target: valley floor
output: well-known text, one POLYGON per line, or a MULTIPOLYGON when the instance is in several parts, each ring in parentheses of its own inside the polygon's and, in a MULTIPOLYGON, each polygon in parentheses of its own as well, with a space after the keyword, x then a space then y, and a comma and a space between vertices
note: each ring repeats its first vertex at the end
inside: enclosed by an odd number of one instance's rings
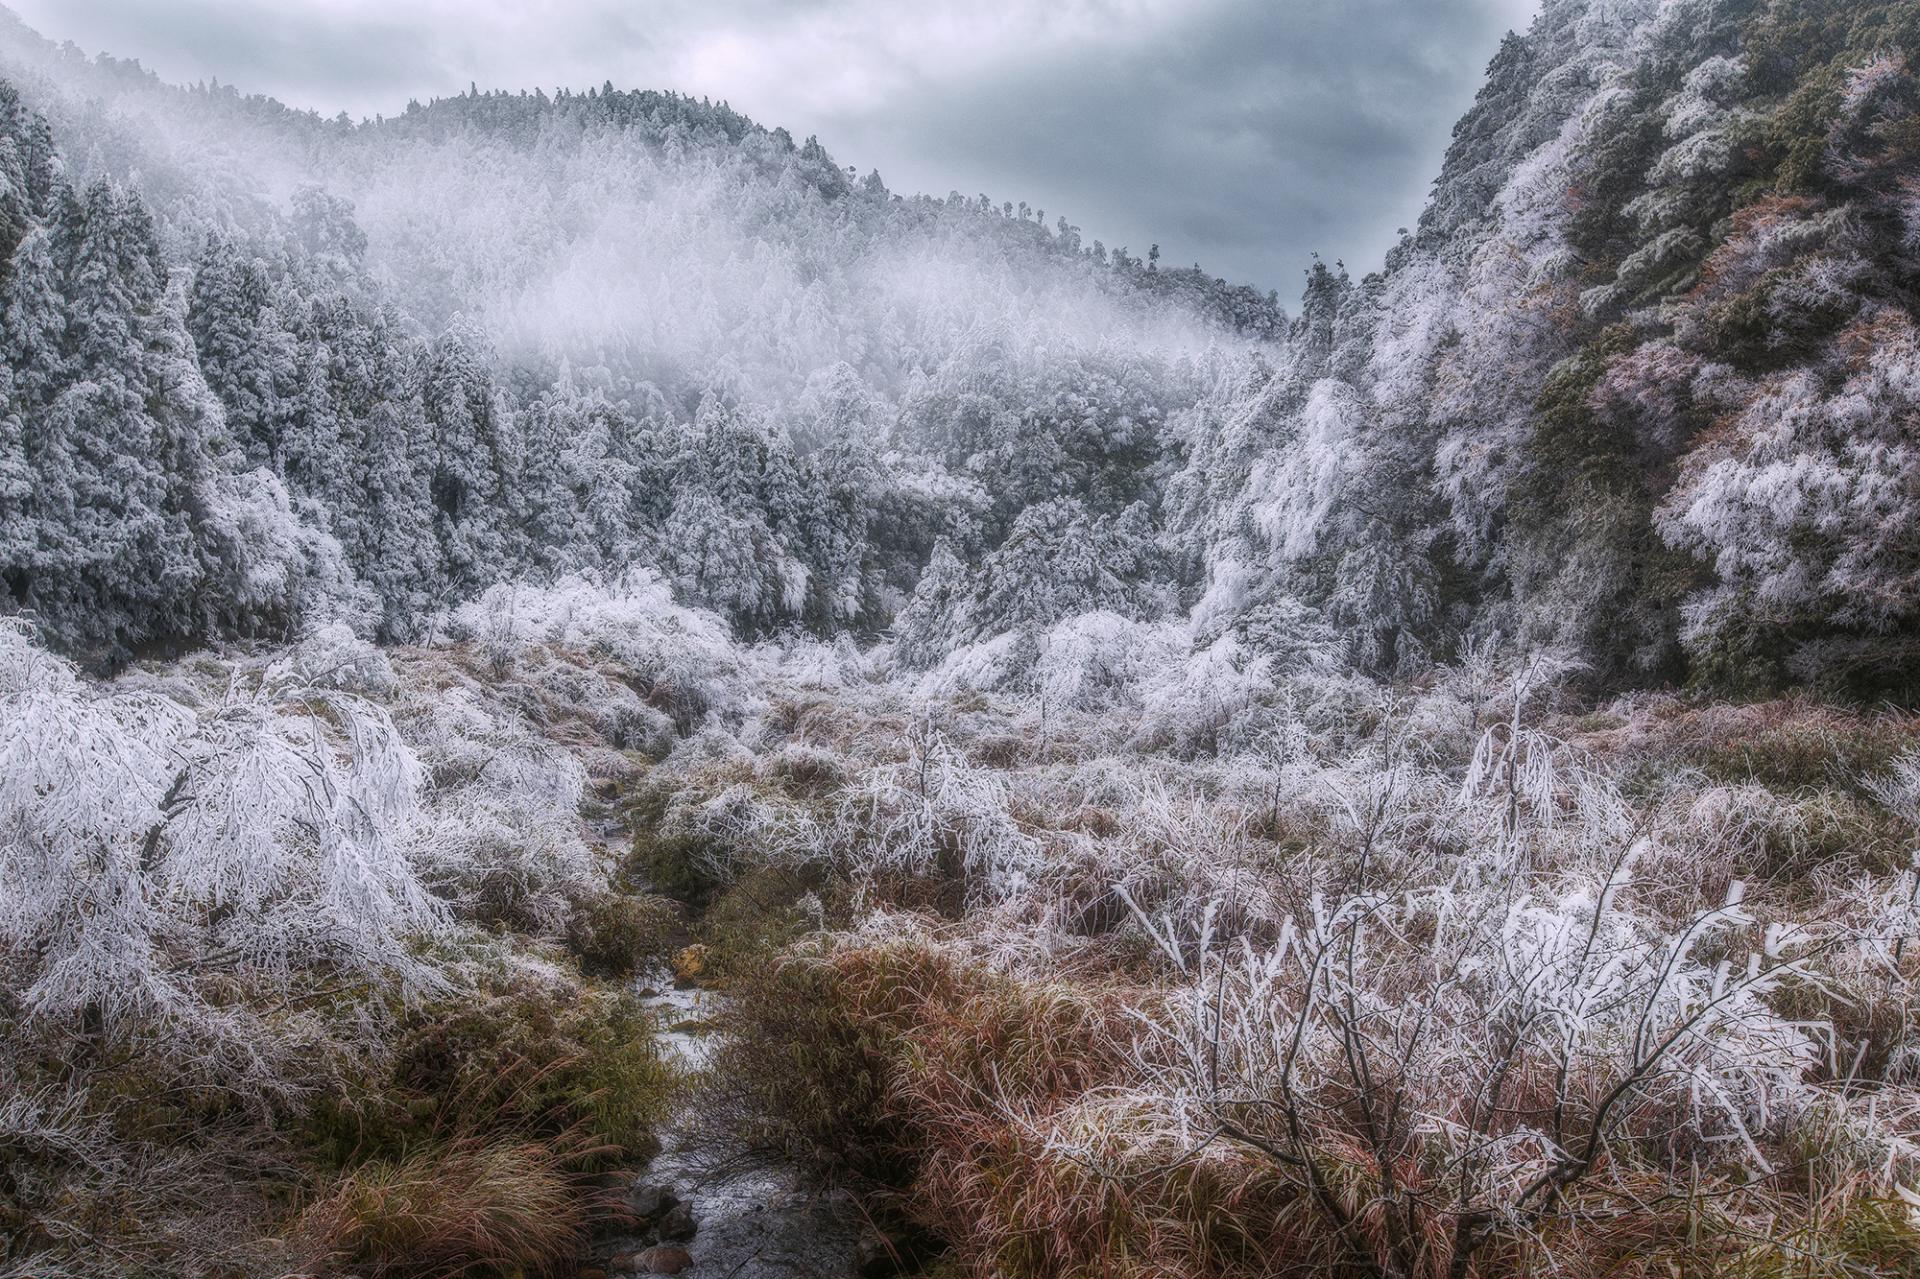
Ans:
POLYGON ((1040 690, 978 691, 947 673, 913 680, 844 645, 733 646, 684 616, 542 609, 536 600, 506 622, 476 611, 432 647, 377 651, 336 628, 276 654, 207 654, 93 683, 12 630, 0 635, 6 1050, 0 1057, 0 1276, 566 1274, 658 1263, 703 1275, 926 1273, 983 1276, 1901 1275, 1920 1267, 1920 936, 1920 718, 1897 711, 1640 694, 1593 705, 1574 671, 1543 657, 1477 659, 1395 687, 1326 671, 1242 681, 1226 670, 1102 671, 1040 690))

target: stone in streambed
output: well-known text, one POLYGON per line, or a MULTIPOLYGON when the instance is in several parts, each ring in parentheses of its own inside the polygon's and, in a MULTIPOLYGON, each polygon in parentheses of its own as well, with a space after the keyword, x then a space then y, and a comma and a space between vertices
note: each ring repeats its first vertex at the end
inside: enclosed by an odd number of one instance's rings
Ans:
POLYGON ((627 1209, 639 1226, 649 1226, 681 1202, 671 1186, 662 1182, 640 1181, 630 1190, 627 1197, 627 1209))
POLYGON ((706 972, 708 957, 708 946, 697 943, 688 946, 674 953, 671 959, 671 968, 676 979, 681 982, 690 982, 702 976, 706 972))
POLYGON ((670 1243, 683 1243, 693 1238, 698 1230, 698 1223, 689 1205, 683 1201, 671 1205, 659 1222, 657 1232, 660 1239, 670 1243))
POLYGON ((682 1246, 666 1244, 644 1250, 635 1256, 639 1274, 677 1274, 692 1264, 691 1254, 682 1246))

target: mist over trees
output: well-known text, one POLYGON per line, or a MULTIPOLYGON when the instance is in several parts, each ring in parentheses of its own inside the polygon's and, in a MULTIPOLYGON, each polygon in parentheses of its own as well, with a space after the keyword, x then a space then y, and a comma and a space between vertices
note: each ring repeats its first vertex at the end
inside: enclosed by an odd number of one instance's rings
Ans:
POLYGON ((1203 632, 1282 595, 1340 630, 1364 667, 1403 672, 1492 633, 1573 647, 1617 683, 1697 676, 1730 688, 1820 682, 1866 691, 1901 682, 1912 624, 1912 81, 1897 15, 1752 6, 1554 6, 1496 57, 1418 225, 1375 275, 1314 264, 1295 316, 1253 291, 1083 241, 1073 226, 988 197, 905 197, 721 106, 652 92, 470 93, 360 126, 303 115, 217 85, 175 90, 129 63, 82 59, 9 24, 5 202, 8 371, 9 594, 81 651, 112 656, 218 635, 288 633, 302 618, 336 614, 390 638, 498 580, 647 563, 749 633, 881 634, 907 611, 901 650, 932 661, 965 641, 915 589, 965 597, 972 640, 1101 607, 1143 617, 1189 613, 1203 632), (1058 552, 1123 563, 1124 590, 1069 582, 1055 605, 1008 583, 1058 552), (922 580, 942 538, 971 569, 922 580))
MULTIPOLYGON (((1164 464, 1161 426, 1221 349, 1271 338, 1285 323, 1272 299, 1079 243, 1076 231, 982 199, 901 200, 874 177, 856 184, 823 153, 717 107, 660 94, 469 95, 351 131, 218 90, 171 91, 121 63, 75 63, 15 32, 44 107, 77 136, 59 157, 41 115, 11 107, 16 149, 48 171, 18 198, 20 232, 43 227, 52 245, 82 233, 58 184, 120 222, 154 289, 174 288, 201 382, 221 409, 201 449, 216 470, 263 470, 283 487, 284 528, 257 512, 246 526, 279 546, 300 545, 320 576, 247 565, 257 548, 233 548, 218 567, 243 577, 281 572, 282 598, 236 603, 236 588, 203 566, 192 573, 199 613, 163 620, 129 598, 86 606, 55 599, 23 565, 12 595, 88 650, 133 652, 146 643, 279 628, 323 597, 387 637, 415 634, 424 616, 510 576, 649 563, 751 633, 790 627, 877 634, 912 590, 936 538, 957 537, 974 555, 996 546, 1029 504, 1073 495, 1107 517, 1154 493, 1164 464), (281 206, 215 159, 173 151, 175 130, 220 133, 219 158, 250 142, 271 178, 289 172, 294 142, 319 156, 307 173, 353 192, 353 199, 299 183, 281 206), (143 133, 118 113, 64 95, 106 90, 109 102, 148 105, 168 127, 143 133), (343 600, 324 560, 337 546, 354 579, 343 600)), ((10 280, 19 307, 39 306, 43 345, 71 345, 71 316, 95 309, 71 267, 28 246, 10 280)), ((64 356, 21 348, 21 374, 82 384, 86 372, 64 356)))

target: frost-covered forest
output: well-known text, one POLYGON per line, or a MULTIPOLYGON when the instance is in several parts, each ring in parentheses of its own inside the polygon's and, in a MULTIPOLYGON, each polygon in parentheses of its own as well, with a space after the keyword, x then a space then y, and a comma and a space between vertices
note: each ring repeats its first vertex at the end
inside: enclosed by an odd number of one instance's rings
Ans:
POLYGON ((981 1279, 1495 1279, 1525 1275, 1841 1277, 1920 1274, 1920 6, 1912 0, 1553 0, 1498 49, 1419 218, 1374 273, 1314 262, 1296 300, 1085 238, 1067 218, 987 195, 906 195, 724 105, 653 91, 479 92, 354 124, 48 43, 0 8, 0 1277, 923 1274, 981 1279))

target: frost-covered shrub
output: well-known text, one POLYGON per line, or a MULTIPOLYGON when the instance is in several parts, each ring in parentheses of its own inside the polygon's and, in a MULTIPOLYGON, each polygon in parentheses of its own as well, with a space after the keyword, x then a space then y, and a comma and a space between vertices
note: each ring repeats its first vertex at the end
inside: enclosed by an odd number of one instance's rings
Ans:
POLYGON ((499 583, 446 616, 445 632, 453 638, 471 640, 497 671, 504 673, 528 645, 542 643, 602 651, 620 661, 648 701, 673 716, 684 730, 698 723, 710 708, 726 705, 739 689, 728 677, 741 671, 741 661, 726 623, 711 614, 677 605, 667 584, 651 570, 634 568, 611 580, 569 575, 548 588, 519 583, 499 583))
POLYGON ((403 723, 434 783, 420 841, 420 866, 437 891, 472 917, 551 931, 565 924, 570 902, 592 895, 605 883, 606 870, 582 841, 580 811, 587 776, 578 759, 536 734, 517 716, 501 714, 469 689, 443 689, 407 710, 403 723))
POLYGON ((836 795, 832 816, 820 838, 820 847, 857 878, 933 876, 962 884, 969 901, 1007 900, 1019 894, 1042 868, 1042 844, 1023 830, 1009 809, 1006 784, 991 771, 967 764, 936 724, 920 720, 909 738, 910 757, 901 762, 875 763, 836 795))
POLYGON ((319 626, 297 644, 282 660, 296 678, 313 687, 335 689, 383 701, 389 698, 398 690, 398 681, 388 658, 372 644, 356 634, 342 622, 335 621, 319 626))
POLYGON ((830 690, 860 685, 874 677, 874 664, 847 633, 842 632, 828 643, 807 639, 793 639, 781 644, 762 646, 751 655, 759 664, 762 678, 775 683, 830 690))
POLYGON ((1910 576, 1914 551, 1901 532, 1920 522, 1920 473, 1895 424, 1920 401, 1920 358, 1910 322, 1888 315, 1855 335, 1859 359, 1847 379, 1831 389, 1808 371, 1770 381, 1736 422, 1729 438, 1717 448, 1697 450, 1661 517, 1669 539, 1712 558, 1721 585, 1692 608, 1694 634, 1704 636, 1707 625, 1726 625, 1723 601, 1788 616, 1813 613, 1872 632, 1886 633, 1917 607, 1902 585, 1910 576))
POLYGON ((108 1276, 280 1271, 285 1259, 277 1241, 260 1228, 269 1209, 263 1192, 284 1167, 284 1157, 258 1125, 229 1121, 218 1143, 176 1143, 163 1128, 128 1119, 128 1097, 141 1098, 160 1115, 168 1114, 167 1097, 190 1090, 208 1103, 205 1075, 171 1072, 165 1059, 138 1057, 112 1075, 91 1077, 93 1089, 74 1080, 72 1066, 22 1078, 10 1068, 25 1063, 27 1035, 17 1032, 9 1038, 9 1061, 0 1065, 0 1160, 8 1170, 4 1200, 9 1236, 5 1273, 12 1279, 104 1279, 108 1276), (110 1256, 100 1256, 103 1223, 111 1223, 110 1256))
POLYGON ((1773 1012, 1767 1001, 1805 970, 1815 952, 1804 937, 1760 928, 1736 895, 1671 932, 1647 926, 1617 904, 1623 865, 1556 897, 1511 896, 1498 881, 1465 896, 1440 882, 1424 889, 1397 877, 1355 897, 1328 897, 1271 948, 1223 954, 1165 1014, 1164 1045, 1143 1045, 1141 1062, 1185 1109, 1193 1131, 1216 1131, 1269 1156, 1311 1202, 1334 1160, 1360 1178, 1407 1177, 1422 1208, 1386 1229, 1363 1231, 1330 1209, 1324 1223, 1350 1254, 1415 1274, 1412 1257, 1434 1245, 1475 1253, 1528 1247, 1537 1229, 1606 1187, 1597 1167, 1658 1166, 1704 1142, 1763 1175, 1775 1168, 1762 1146, 1777 1150, 1819 1106, 1820 1042, 1807 1026, 1773 1012), (1420 982, 1413 1001, 1380 1002, 1383 994, 1434 963, 1447 979, 1420 982), (1428 1193, 1426 1168, 1448 1170, 1428 1193))
POLYGON ((1010 631, 986 640, 949 649, 937 666, 922 678, 920 688, 924 694, 934 696, 953 696, 965 690, 979 691, 1018 690, 1031 675, 1039 644, 1031 631, 1010 631))
POLYGON ((1273 688, 1276 681, 1275 660, 1229 634, 1152 673, 1138 694, 1143 712, 1134 741, 1142 748, 1165 748, 1179 754, 1216 750, 1234 721, 1258 704, 1273 688))
POLYGON ((673 718, 643 699, 618 665, 603 660, 584 664, 575 656, 547 649, 525 653, 517 662, 512 684, 500 690, 502 697, 520 694, 522 684, 534 694, 531 703, 521 708, 525 717, 572 745, 576 736, 601 739, 606 749, 582 760, 596 776, 609 769, 620 772, 620 765, 603 757, 608 752, 636 751, 656 757, 665 755, 679 738, 673 718), (576 717, 585 733, 567 733, 557 721, 576 717))
POLYGON ((325 530, 324 519, 312 505, 294 502, 280 477, 264 469, 218 476, 206 489, 207 527, 203 535, 223 596, 226 628, 251 631, 265 621, 295 622, 308 619, 369 625, 377 609, 374 595, 356 576, 339 541, 325 530))
POLYGON ((1920 832, 1920 749, 1907 753, 1894 760, 1887 776, 1875 780, 1872 785, 1872 792, 1883 804, 1920 832))
POLYGON ((290 665, 234 682, 224 697, 194 709, 157 695, 89 686, 14 625, 0 630, 0 926, 8 949, 25 960, 23 998, 35 1016, 77 1016, 107 1023, 171 1021, 202 1031, 219 1022, 203 983, 227 967, 283 992, 323 964, 372 978, 430 979, 409 954, 408 939, 442 928, 444 914, 423 883, 414 844, 421 822, 422 769, 385 710, 351 693, 305 684, 290 665))
POLYGON ((1186 643, 1185 628, 1176 624, 1133 621, 1112 612, 1089 612, 1054 625, 1041 640, 1030 678, 1035 692, 1049 709, 1096 710, 1137 703, 1142 685, 1163 665, 1177 660, 1186 643))

